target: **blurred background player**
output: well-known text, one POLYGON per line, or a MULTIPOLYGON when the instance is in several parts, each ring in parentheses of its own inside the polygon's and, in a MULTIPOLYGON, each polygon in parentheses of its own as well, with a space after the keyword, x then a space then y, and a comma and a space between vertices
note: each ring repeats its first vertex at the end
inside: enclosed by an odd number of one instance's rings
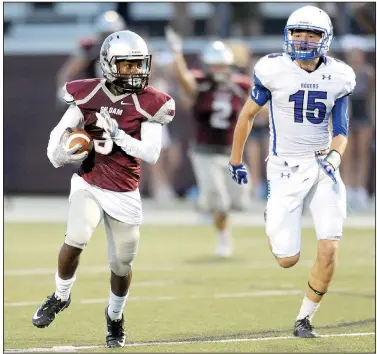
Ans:
POLYGON ((166 27, 166 37, 171 49, 174 53, 174 68, 181 86, 191 100, 194 120, 195 142, 191 147, 190 156, 195 176, 199 189, 199 200, 198 205, 202 210, 211 211, 214 225, 217 231, 217 245, 215 253, 221 257, 229 257, 232 253, 232 237, 229 225, 229 212, 232 206, 237 209, 244 210, 248 208, 250 189, 246 186, 234 186, 229 182, 227 161, 230 150, 234 127, 236 123, 238 114, 246 98, 251 87, 251 83, 247 76, 232 73, 232 68, 234 61, 233 51, 223 42, 219 41, 210 42, 200 55, 203 71, 193 71, 189 70, 182 52, 182 39, 172 28, 166 27))
POLYGON ((126 29, 126 24, 122 17, 115 11, 107 11, 96 18, 94 22, 94 32, 92 37, 80 40, 76 49, 67 60, 57 73, 57 101, 58 107, 65 109, 65 104, 61 97, 63 97, 62 90, 66 82, 79 78, 89 78, 102 77, 102 73, 99 61, 99 55, 101 46, 104 40, 112 33, 126 29))
POLYGON ((365 53, 363 49, 363 38, 350 36, 344 44, 348 47, 346 54, 346 60, 356 73, 356 87, 353 93, 350 97, 350 128, 348 140, 348 147, 345 154, 342 169, 344 177, 344 181, 347 187, 347 198, 351 208, 361 211, 368 209, 368 203, 369 199, 367 189, 368 178, 371 167, 371 162, 372 138, 375 132, 375 72, 373 67, 366 62, 365 53))

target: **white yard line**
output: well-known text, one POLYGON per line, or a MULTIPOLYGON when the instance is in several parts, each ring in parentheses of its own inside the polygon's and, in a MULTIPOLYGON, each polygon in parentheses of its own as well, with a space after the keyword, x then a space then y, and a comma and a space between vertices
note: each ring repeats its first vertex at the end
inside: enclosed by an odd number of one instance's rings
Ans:
MULTIPOLYGON (((158 342, 136 343, 130 343, 125 345, 125 347, 155 346, 160 345, 174 345, 208 343, 227 343, 261 341, 281 340, 292 339, 299 340, 298 338, 291 336, 281 336, 279 337, 267 337, 251 338, 229 339, 214 340, 180 341, 166 341, 158 342)), ((100 345, 94 345, 90 346, 57 346, 46 348, 35 348, 13 349, 6 349, 4 353, 27 352, 75 352, 79 350, 83 350, 105 348, 104 346, 100 345)), ((366 336, 375 335, 375 332, 362 332, 360 333, 349 333, 335 334, 321 335, 319 339, 321 338, 342 337, 349 337, 366 336)))
MULTIPOLYGON (((302 290, 284 290, 278 289, 276 290, 270 290, 250 292, 238 293, 216 294, 204 296, 192 295, 194 296, 130 296, 128 301, 152 301, 156 302, 163 301, 168 301, 186 299, 220 299, 229 298, 252 297, 281 296, 290 295, 296 295, 304 293, 302 290)), ((4 303, 4 307, 17 307, 36 306, 40 304, 40 301, 27 301, 23 302, 8 302, 4 303)), ((82 299, 77 302, 83 304, 96 304, 107 303, 108 298, 95 298, 91 299, 82 299)))

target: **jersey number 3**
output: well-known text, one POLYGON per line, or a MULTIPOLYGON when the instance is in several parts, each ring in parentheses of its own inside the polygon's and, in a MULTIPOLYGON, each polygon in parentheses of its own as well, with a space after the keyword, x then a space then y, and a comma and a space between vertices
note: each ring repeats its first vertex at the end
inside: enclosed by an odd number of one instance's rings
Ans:
MULTIPOLYGON (((306 117, 309 122, 313 124, 317 124, 321 123, 324 119, 326 115, 326 107, 325 103, 321 102, 317 102, 317 100, 323 100, 327 99, 327 92, 321 91, 306 91, 308 92, 306 113, 306 117)), ((299 123, 303 123, 303 116, 304 104, 305 90, 300 90, 295 93, 289 96, 289 102, 294 102, 294 122, 299 123)))
MULTIPOLYGON (((106 140, 99 140, 93 139, 94 143, 94 147, 95 151, 101 154, 106 155, 110 154, 113 148, 113 140, 112 140, 110 135, 106 132, 102 133, 102 138, 106 140)), ((95 125, 100 128, 104 128, 103 127, 98 119, 95 124, 95 125)))

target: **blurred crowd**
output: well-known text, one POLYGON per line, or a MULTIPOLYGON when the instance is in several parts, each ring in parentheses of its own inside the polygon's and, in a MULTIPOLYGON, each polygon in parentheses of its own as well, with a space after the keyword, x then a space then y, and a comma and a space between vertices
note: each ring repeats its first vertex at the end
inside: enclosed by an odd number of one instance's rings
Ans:
MULTIPOLYGON (((329 53, 351 65, 356 74, 356 88, 352 96, 349 113, 350 119, 350 129, 348 147, 341 166, 342 177, 347 187, 349 206, 354 210, 367 210, 371 198, 375 196, 375 163, 376 159, 375 148, 375 75, 374 64, 368 61, 362 37, 350 35, 349 40, 345 41, 343 53, 329 53)), ((164 127, 164 140, 160 160, 154 165, 143 164, 142 169, 141 192, 143 196, 153 198, 159 201, 174 200, 180 196, 196 200, 198 191, 193 172, 184 176, 180 171, 185 167, 191 170, 190 162, 187 155, 192 135, 192 121, 191 104, 182 91, 171 67, 172 57, 170 52, 154 52, 150 85, 168 93, 176 100, 176 117, 171 124, 164 127)), ((102 41, 109 33, 125 28, 136 30, 148 41, 148 32, 133 28, 116 12, 108 12, 99 16, 97 20, 98 33, 93 33, 93 38, 84 40, 57 74, 57 91, 58 95, 64 83, 80 75, 89 77, 98 76, 97 58, 102 41)), ((267 200, 267 187, 264 161, 268 154, 269 134, 268 120, 265 113, 259 113, 247 143, 245 160, 251 171, 252 192, 249 200, 267 200)), ((230 17, 233 33, 246 36, 261 35, 261 28, 257 3, 232 3, 230 17)), ((233 51, 235 60, 234 70, 252 77, 254 64, 259 58, 242 41, 227 41, 233 51)), ((355 4, 350 7, 352 11, 349 19, 363 34, 375 34, 375 10, 370 12, 369 4, 355 4)), ((187 13, 187 3, 175 3, 174 14, 171 24, 183 37, 192 35, 194 27, 187 13)), ((185 56, 190 68, 197 68, 199 64, 196 56, 190 53, 185 56)), ((216 25, 209 20, 207 29, 209 34, 216 34, 216 25)), ((127 19, 127 9, 123 3, 117 10, 127 19)), ((343 23, 335 21, 334 25, 342 29, 343 23)))

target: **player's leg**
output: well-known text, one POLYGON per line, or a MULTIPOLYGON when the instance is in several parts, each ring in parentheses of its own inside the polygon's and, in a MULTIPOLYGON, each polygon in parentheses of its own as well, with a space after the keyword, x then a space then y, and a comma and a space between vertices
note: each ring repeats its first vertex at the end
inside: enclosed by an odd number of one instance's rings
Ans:
POLYGON ((106 213, 104 219, 108 248, 108 259, 111 271, 109 303, 106 309, 105 313, 107 324, 107 329, 106 342, 108 347, 123 347, 125 343, 126 337, 124 326, 124 320, 123 311, 129 294, 129 290, 132 278, 132 264, 137 252, 139 241, 139 225, 132 225, 121 222, 113 218, 106 213))
POLYGON ((196 181, 199 188, 199 196, 200 206, 202 210, 211 211, 214 226, 217 233, 217 244, 215 254, 221 257, 229 257, 232 252, 232 237, 229 226, 229 218, 230 198, 227 191, 227 183, 226 179, 229 178, 227 168, 227 157, 215 154, 207 154, 192 152, 190 156, 196 181), (224 166, 226 166, 226 173, 224 173, 225 169, 224 166))
MULTIPOLYGON (((211 178, 206 181, 209 192, 209 202, 212 212, 213 221, 217 234, 217 245, 215 250, 215 254, 220 257, 226 258, 231 256, 233 251, 233 240, 230 225, 229 215, 231 204, 231 199, 228 188, 229 183, 234 183, 229 176, 228 163, 228 157, 221 155, 213 155, 211 166, 209 169, 207 177, 211 178)), ((241 199, 236 202, 240 205, 244 203, 241 199)))
POLYGON ((60 250, 58 260, 58 270, 55 275, 56 287, 55 292, 38 308, 33 317, 32 321, 35 326, 40 328, 47 327, 54 319, 56 314, 68 307, 70 303, 70 293, 73 285, 76 279, 75 273, 79 263, 79 258, 82 251, 88 242, 93 232, 99 223, 103 215, 103 210, 91 193, 85 190, 79 190, 71 196, 67 224, 65 241, 60 250))
POLYGON ((289 268, 293 266, 299 261, 301 242, 301 219, 303 207, 303 200, 307 190, 301 186, 302 175, 298 168, 285 166, 283 161, 276 156, 271 156, 267 164, 267 174, 269 186, 267 205, 265 212, 266 232, 269 238, 269 245, 272 252, 281 267, 285 268, 289 268))
POLYGON ((295 324, 294 335, 301 337, 314 337, 318 335, 313 331, 311 324, 312 317, 318 308, 324 295, 327 291, 334 273, 339 241, 342 235, 343 229, 343 225, 346 215, 346 193, 344 184, 338 171, 336 176, 338 183, 334 184, 321 170, 319 182, 312 189, 308 195, 309 206, 313 219, 316 231, 318 242, 317 256, 310 275, 306 292, 295 324))
POLYGON ((267 205, 265 213, 266 225, 266 232, 269 239, 269 246, 272 253, 275 257, 279 265, 284 268, 289 268, 295 265, 299 261, 301 244, 301 225, 300 221, 302 216, 303 204, 301 203, 293 210, 289 211, 284 198, 272 197, 267 201, 267 205))

